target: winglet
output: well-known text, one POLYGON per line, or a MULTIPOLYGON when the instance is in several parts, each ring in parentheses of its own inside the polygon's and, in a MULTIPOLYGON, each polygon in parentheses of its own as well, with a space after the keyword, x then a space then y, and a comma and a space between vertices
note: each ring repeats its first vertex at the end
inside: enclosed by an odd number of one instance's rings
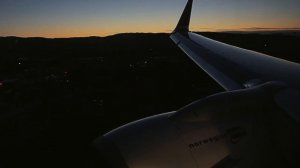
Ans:
POLYGON ((189 27, 191 15, 193 0, 188 0, 188 1, 185 8, 177 25, 174 31, 172 32, 187 32, 189 31, 189 27))

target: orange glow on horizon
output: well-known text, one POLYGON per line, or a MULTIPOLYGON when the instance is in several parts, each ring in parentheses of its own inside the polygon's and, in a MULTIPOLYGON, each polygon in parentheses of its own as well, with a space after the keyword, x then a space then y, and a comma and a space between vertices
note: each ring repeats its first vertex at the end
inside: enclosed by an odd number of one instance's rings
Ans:
MULTIPOLYGON (((83 37, 98 36, 103 37, 121 33, 171 33, 176 25, 177 20, 172 20, 167 22, 162 21, 152 22, 147 23, 146 21, 130 23, 111 23, 105 26, 98 24, 100 23, 94 22, 91 24, 66 25, 46 26, 32 27, 28 26, 21 29, 15 29, 17 30, 11 29, 6 32, 2 29, 0 32, 0 36, 7 36, 30 37, 62 38, 79 37, 83 37)), ((261 31, 284 30, 295 30, 300 31, 300 23, 292 22, 288 20, 284 20, 281 22, 271 22, 265 23, 257 21, 258 22, 250 21, 244 22, 238 19, 232 20, 228 19, 222 23, 218 20, 200 19, 198 20, 192 18, 190 29, 192 31, 212 32, 233 31, 261 31), (283 24, 287 27, 282 27, 283 24)))
MULTIPOLYGON (((160 32, 167 33, 171 33, 178 21, 187 0, 146 1, 135 0, 129 1, 120 0, 116 1, 111 1, 107 0, 103 1, 94 0, 86 1, 59 0, 43 1, 30 0, 22 1, 7 1, 1 1, 0 10, 0 36, 40 37, 56 38, 65 37, 106 36, 121 33, 149 32, 154 33, 160 32)), ((246 1, 232 0, 224 2, 220 0, 218 1, 194 1, 191 23, 191 31, 205 31, 216 32, 223 31, 233 31, 286 30, 300 30, 299 8, 300 0, 287 0, 283 1, 277 0, 258 0, 246 1)))

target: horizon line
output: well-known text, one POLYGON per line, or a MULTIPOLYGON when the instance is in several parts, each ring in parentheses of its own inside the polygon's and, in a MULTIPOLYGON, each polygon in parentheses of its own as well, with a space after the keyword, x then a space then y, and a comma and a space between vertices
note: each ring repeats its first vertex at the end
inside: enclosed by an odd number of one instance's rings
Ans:
MULTIPOLYGON (((209 33, 226 33, 230 32, 235 33, 260 33, 285 32, 298 32, 298 30, 300 34, 300 28, 272 28, 254 27, 248 27, 250 28, 230 29, 220 29, 202 28, 198 28, 201 30, 193 30, 190 32, 209 33)), ((103 35, 96 35, 78 36, 54 37, 48 36, 50 37, 44 36, 17 36, 13 35, 1 36, 0 37, 5 38, 13 37, 18 38, 37 38, 54 39, 58 39, 77 38, 90 38, 94 37, 99 38, 104 38, 118 35, 125 34, 171 34, 172 31, 168 32, 164 31, 166 32, 161 31, 163 32, 122 32, 113 34, 103 35)))

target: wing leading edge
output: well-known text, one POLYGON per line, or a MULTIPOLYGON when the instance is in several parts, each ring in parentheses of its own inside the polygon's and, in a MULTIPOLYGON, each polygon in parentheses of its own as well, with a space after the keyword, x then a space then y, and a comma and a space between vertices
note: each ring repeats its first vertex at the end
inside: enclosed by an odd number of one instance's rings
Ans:
POLYGON ((188 0, 187 4, 175 29, 170 37, 176 44, 183 51, 200 67, 207 73, 226 90, 234 90, 248 88, 270 81, 280 81, 285 83, 292 87, 300 88, 300 65, 296 63, 291 62, 281 59, 272 57, 267 55, 252 51, 233 46, 213 40, 197 34, 189 32, 189 27, 192 8, 193 0, 188 0))

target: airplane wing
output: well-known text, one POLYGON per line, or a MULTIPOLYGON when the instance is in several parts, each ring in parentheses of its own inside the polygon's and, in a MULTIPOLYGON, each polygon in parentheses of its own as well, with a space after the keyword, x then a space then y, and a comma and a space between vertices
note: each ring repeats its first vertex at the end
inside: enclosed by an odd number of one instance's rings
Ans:
POLYGON ((103 154, 103 159, 113 167, 136 168, 148 167, 153 168, 226 168, 240 167, 244 168, 261 167, 299 167, 300 143, 300 112, 300 68, 299 64, 294 63, 252 51, 243 49, 209 39, 189 31, 189 26, 193 0, 189 0, 186 6, 177 26, 171 35, 171 39, 200 67, 205 71, 216 81, 228 91, 215 94, 196 101, 176 111, 157 115, 142 119, 122 126, 96 139, 94 143, 96 153, 103 154))
POLYGON ((192 8, 193 0, 189 0, 179 21, 177 26, 170 37, 176 44, 183 51, 200 67, 225 89, 228 91, 233 90, 248 88, 270 81, 280 81, 294 87, 300 87, 300 65, 295 63, 256 52, 237 47, 213 40, 197 34, 189 32, 189 26, 192 8))

